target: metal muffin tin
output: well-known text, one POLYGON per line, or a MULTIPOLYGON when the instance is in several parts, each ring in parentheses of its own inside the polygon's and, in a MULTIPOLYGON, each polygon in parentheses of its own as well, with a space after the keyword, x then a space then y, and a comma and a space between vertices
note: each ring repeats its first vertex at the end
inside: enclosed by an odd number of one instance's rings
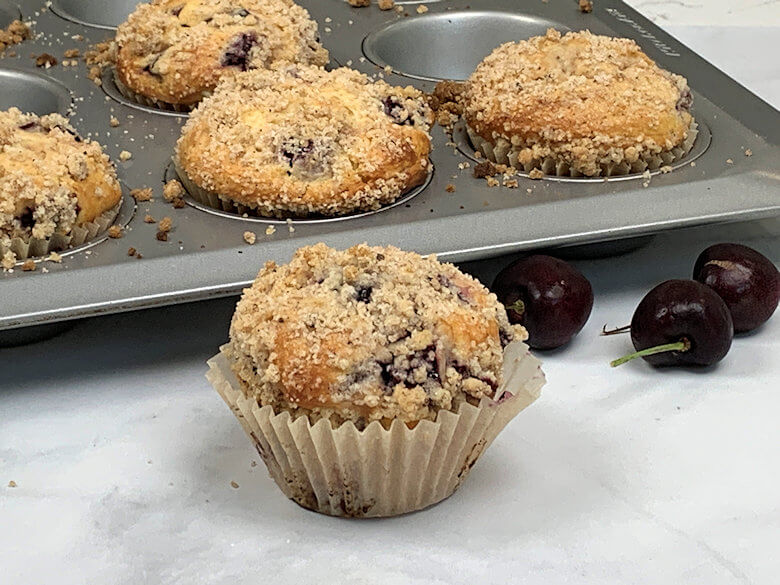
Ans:
MULTIPOLYGON (((344 0, 299 0, 319 23, 322 40, 335 62, 384 78, 390 83, 432 90, 438 78, 466 79, 478 62, 500 43, 544 33, 550 27, 634 38, 659 65, 687 77, 694 94, 694 113, 702 131, 686 164, 668 174, 654 176, 647 187, 641 178, 565 180, 519 178, 519 188, 489 187, 486 182, 472 177, 472 154, 461 130, 450 137, 438 126, 432 130, 434 171, 427 186, 395 206, 376 212, 335 220, 275 222, 205 210, 193 202, 179 210, 164 202, 161 187, 170 170, 171 153, 186 116, 131 104, 113 89, 109 76, 101 88, 88 79, 83 60, 75 67, 36 68, 31 55, 47 52, 62 61, 65 49, 85 49, 113 34, 110 30, 132 11, 137 0, 55 0, 47 11, 42 0, 27 0, 19 6, 24 19, 35 21, 35 38, 13 48, 18 55, 0 58, 0 108, 15 106, 38 113, 69 112, 76 130, 99 141, 117 164, 126 197, 119 221, 127 226, 122 239, 102 239, 63 255, 63 263, 40 262, 37 271, 0 274, 0 330, 94 315, 234 294, 251 281, 264 261, 286 261, 297 247, 323 241, 340 248, 365 241, 375 244, 392 244, 452 260, 472 260, 524 249, 617 240, 690 225, 752 219, 780 215, 780 118, 779 113, 618 0, 599 0, 591 14, 581 14, 572 0, 521 3, 514 0, 452 0, 444 2, 400 2, 405 12, 350 7, 344 0), (142 221, 146 214, 174 219, 167 243, 156 240, 156 226, 142 221), (154 187, 155 201, 136 205, 128 195, 129 188, 154 187), (245 231, 255 232, 258 241, 252 247, 242 240, 245 231), (119 153, 126 149, 134 156, 120 163, 119 153), (122 123, 115 129, 108 124, 112 115, 122 123), (127 256, 131 246, 144 258, 127 256), (416 12, 421 3, 429 9, 424 15, 416 12), (270 224, 276 233, 265 235, 270 224)), ((0 25, 17 13, 15 5, 0 0, 0 25)))

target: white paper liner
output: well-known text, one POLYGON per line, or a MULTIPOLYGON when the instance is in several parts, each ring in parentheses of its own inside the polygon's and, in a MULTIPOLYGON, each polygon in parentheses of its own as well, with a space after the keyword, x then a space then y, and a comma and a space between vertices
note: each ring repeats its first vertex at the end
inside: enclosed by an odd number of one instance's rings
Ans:
MULTIPOLYGON (((519 163, 518 156, 526 148, 522 145, 515 145, 503 138, 499 138, 494 144, 484 139, 466 123, 466 131, 473 148, 492 162, 509 166, 525 173, 535 169, 541 170, 544 174, 565 177, 581 177, 583 174, 572 168, 566 162, 550 156, 534 160, 524 164, 519 163)), ((642 157, 633 163, 622 162, 602 165, 600 174, 593 176, 600 177, 619 176, 634 173, 642 173, 647 170, 653 171, 680 160, 689 153, 698 134, 698 126, 696 122, 692 121, 685 138, 680 145, 668 151, 642 157)))
POLYGON ((16 237, 11 240, 10 245, 5 245, 0 241, 0 257, 9 250, 15 254, 17 261, 23 261, 29 258, 46 256, 52 252, 56 252, 84 244, 107 230, 112 225, 118 214, 122 204, 121 200, 116 206, 100 215, 92 221, 79 226, 74 225, 68 235, 56 233, 49 238, 44 239, 31 237, 27 239, 16 237))
POLYGON ((477 408, 465 402, 457 413, 440 411, 435 421, 421 420, 412 430, 401 420, 394 420, 388 431, 376 420, 360 432, 351 421, 333 429, 329 421, 320 419, 312 426, 305 415, 293 420, 288 411, 276 415, 271 406, 260 407, 255 400, 245 398, 238 382, 230 368, 225 346, 209 362, 208 379, 223 398, 255 445, 271 476, 287 497, 304 507, 327 515, 351 517, 382 517, 398 515, 426 508, 450 496, 466 478, 472 466, 510 420, 539 397, 545 379, 539 362, 522 342, 513 342, 506 347, 504 357, 504 383, 497 393, 498 402, 484 397, 477 408))
POLYGON ((195 109, 198 104, 174 104, 145 96, 137 93, 130 89, 120 81, 115 69, 112 72, 114 83, 119 93, 128 99, 139 104, 158 109, 183 113, 188 113, 195 109))

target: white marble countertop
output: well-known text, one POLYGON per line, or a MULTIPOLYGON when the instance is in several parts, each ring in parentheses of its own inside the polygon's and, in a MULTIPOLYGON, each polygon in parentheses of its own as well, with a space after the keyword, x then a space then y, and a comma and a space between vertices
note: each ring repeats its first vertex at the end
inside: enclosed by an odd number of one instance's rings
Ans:
MULTIPOLYGON (((599 338, 602 324, 624 325, 644 292, 663 279, 688 276, 698 251, 716 241, 742 241, 780 262, 780 219, 727 226, 691 229, 659 236, 647 247, 626 256, 575 263, 593 282, 597 301, 589 323, 570 348, 542 355, 548 380, 541 399, 508 426, 454 497, 427 511, 389 520, 345 521, 312 514, 284 499, 224 404, 204 379, 205 361, 225 339, 233 299, 92 319, 53 340, 0 352, 0 584, 260 583, 417 584, 491 583, 776 584, 780 573, 780 424, 780 318, 776 317, 755 334, 738 338, 726 359, 712 371, 653 370, 640 361, 612 370, 607 363, 631 345, 626 337, 599 338)), ((780 76, 776 60, 780 30, 780 2, 703 0, 684 2, 632 0, 631 4, 770 102, 780 105, 780 76)), ((498 263, 484 262, 467 268, 489 280, 498 263)))

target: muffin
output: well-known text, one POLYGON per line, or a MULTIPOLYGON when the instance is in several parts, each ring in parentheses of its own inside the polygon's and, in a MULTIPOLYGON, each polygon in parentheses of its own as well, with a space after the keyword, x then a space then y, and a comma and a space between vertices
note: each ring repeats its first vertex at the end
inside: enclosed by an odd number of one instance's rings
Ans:
POLYGON ((379 516, 399 514, 426 507, 450 495, 465 478, 474 462, 510 419, 537 397, 544 379, 537 361, 528 354, 525 329, 509 324, 504 307, 480 283, 449 264, 394 248, 360 245, 341 252, 320 244, 299 250, 288 265, 267 264, 239 301, 231 324, 230 341, 212 362, 209 377, 251 436, 272 475, 287 496, 307 508, 334 515, 379 516))
POLYGON ((549 29, 546 35, 500 46, 479 65, 468 81, 464 97, 464 116, 472 145, 493 162, 509 165, 526 172, 536 169, 547 174, 566 176, 610 176, 657 169, 680 158, 690 150, 696 134, 695 124, 690 112, 692 96, 685 78, 662 69, 643 53, 634 40, 594 35, 587 31, 565 34, 549 29))
POLYGON ((193 113, 183 129, 174 156, 180 179, 191 195, 205 205, 234 212, 277 217, 334 216, 362 210, 379 209, 426 180, 429 170, 430 137, 428 132, 433 116, 421 92, 411 87, 393 87, 382 81, 372 82, 367 76, 347 68, 330 71, 311 66, 288 65, 272 69, 248 71, 222 83, 193 113))
POLYGON ((210 94, 221 80, 250 69, 266 68, 278 62, 324 65, 329 61, 328 52, 319 43, 317 26, 305 9, 288 0, 154 0, 148 4, 141 4, 118 29, 115 42, 115 77, 119 90, 131 99, 149 105, 183 111, 191 109, 205 96, 210 94))
POLYGON ((12 254, 19 260, 81 244, 108 228, 117 215, 121 199, 121 190, 114 167, 98 143, 79 137, 64 117, 54 114, 40 117, 13 109, 0 112, 0 253, 4 256, 12 254))

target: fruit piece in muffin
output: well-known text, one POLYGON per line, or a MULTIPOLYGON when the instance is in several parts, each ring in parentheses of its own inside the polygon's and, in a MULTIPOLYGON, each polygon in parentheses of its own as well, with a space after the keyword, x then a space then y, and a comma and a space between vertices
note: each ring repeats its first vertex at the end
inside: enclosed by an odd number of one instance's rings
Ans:
POLYGON ((504 308, 484 286, 452 265, 392 247, 357 246, 341 252, 320 244, 299 250, 288 265, 279 266, 269 261, 239 302, 231 325, 229 353, 234 371, 246 396, 255 398, 261 406, 271 405, 275 412, 290 411, 293 417, 307 415, 313 421, 326 417, 334 426, 352 420, 360 429, 375 419, 387 424, 396 418, 410 423, 424 419, 434 420, 440 410, 456 411, 465 400, 475 404, 483 397, 493 397, 502 380, 503 348, 512 341, 526 339, 524 328, 510 325, 504 308))

